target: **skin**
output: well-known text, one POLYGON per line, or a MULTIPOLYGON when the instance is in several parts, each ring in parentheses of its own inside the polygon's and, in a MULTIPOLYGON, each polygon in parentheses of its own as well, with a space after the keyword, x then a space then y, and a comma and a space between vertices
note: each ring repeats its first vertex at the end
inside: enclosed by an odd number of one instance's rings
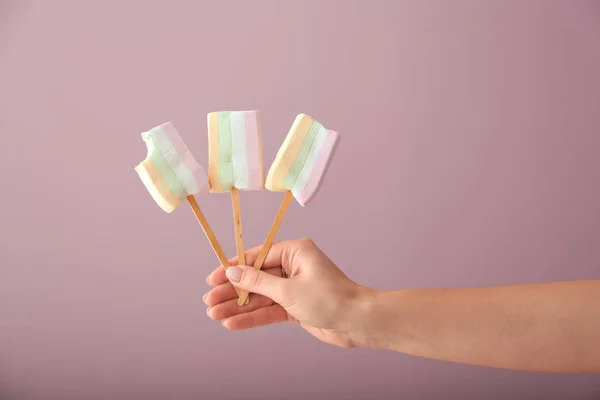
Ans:
MULTIPOLYGON (((361 347, 384 349, 435 359, 508 369, 567 373, 600 372, 600 280, 558 282, 523 285, 461 289, 415 289, 380 291, 361 286, 351 281, 309 238, 273 244, 261 271, 245 266, 238 266, 237 258, 231 259, 227 273, 219 266, 208 276, 207 283, 213 287, 204 297, 209 318, 221 321, 224 327, 231 330, 241 330, 283 322, 294 322, 321 341, 344 348, 361 347), (250 304, 240 307, 236 303, 237 295, 232 284, 252 292, 250 304), (282 267, 289 279, 282 278, 282 267)), ((254 264, 260 248, 256 247, 246 253, 247 264, 254 264)))

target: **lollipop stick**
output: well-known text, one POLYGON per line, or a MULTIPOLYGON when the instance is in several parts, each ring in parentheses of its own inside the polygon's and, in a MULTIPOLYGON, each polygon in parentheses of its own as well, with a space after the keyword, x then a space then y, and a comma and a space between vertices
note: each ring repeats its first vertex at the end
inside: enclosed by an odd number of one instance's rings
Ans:
POLYGON ((238 258, 238 262, 241 266, 246 264, 242 230, 241 213, 239 197, 239 193, 237 188, 233 187, 231 190, 232 202, 233 213, 234 221, 235 237, 237 254, 238 258))
MULTIPOLYGON (((211 246, 217 257, 221 263, 222 267, 226 270, 229 266, 229 262, 216 237, 208 222, 205 217, 200 208, 194 196, 191 195, 186 197, 192 209, 192 210, 201 226, 211 246)), ((240 292, 239 288, 235 288, 239 296, 240 292)))
MULTIPOLYGON (((241 211, 239 197, 239 192, 236 187, 232 187, 231 192, 235 234, 236 248, 238 259, 238 265, 246 265, 244 245, 243 242, 242 224, 241 217, 241 211)), ((244 304, 248 304, 249 300, 248 298, 244 304)))
MULTIPOLYGON (((289 205, 293 198, 293 195, 291 191, 287 191, 272 225, 265 240, 257 258, 254 264, 254 268, 260 270, 272 245, 278 230, 282 222, 289 205)), ((238 291, 239 297, 237 302, 238 306, 244 305, 249 294, 247 290, 238 291)))

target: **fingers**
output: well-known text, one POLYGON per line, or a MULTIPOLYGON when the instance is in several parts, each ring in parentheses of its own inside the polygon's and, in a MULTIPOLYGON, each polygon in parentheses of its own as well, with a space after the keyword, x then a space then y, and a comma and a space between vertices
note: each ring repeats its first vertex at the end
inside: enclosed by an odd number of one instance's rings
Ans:
MULTIPOLYGON (((237 315, 224 319, 222 323, 224 327, 230 330, 240 330, 258 327, 276 323, 284 322, 288 321, 288 313, 279 305, 274 303, 274 305, 263 307, 253 311, 237 315)), ((249 306, 253 303, 251 302, 248 306, 249 306)))
MULTIPOLYGON (((203 297, 203 301, 207 306, 211 307, 218 306, 216 305, 235 299, 237 302, 238 295, 233 286, 230 282, 220 285, 206 293, 203 297)), ((255 298, 264 297, 258 294, 251 294, 252 298, 253 302, 255 298)), ((245 308, 241 308, 242 310, 245 308)))
MULTIPOLYGON (((219 266, 210 273, 206 279, 206 281, 209 285, 213 286, 217 286, 224 283, 228 281, 226 277, 224 268, 221 267, 223 266, 219 266)), ((238 264, 233 264, 231 260, 230 261, 230 265, 236 265, 238 264)))
MULTIPOLYGON (((215 287, 205 294, 203 298, 204 303, 211 307, 229 300, 237 299, 238 295, 232 284, 225 275, 225 271, 221 268, 223 272, 223 278, 216 273, 211 275, 211 282, 215 287)), ((271 268, 264 270, 264 272, 281 278, 281 268, 271 268)), ((259 295, 253 293, 252 298, 259 296, 259 295)))
MULTIPOLYGON (((297 250, 311 242, 307 239, 298 239, 289 241, 277 242, 272 245, 269 251, 261 269, 284 266, 289 275, 293 256, 297 250)), ((225 271, 223 267, 219 266, 211 273, 207 279, 207 283, 215 286, 227 281, 225 277, 225 271)), ((246 264, 250 266, 254 265, 262 246, 258 246, 245 251, 246 264)), ((229 260, 229 265, 238 265, 238 261, 237 256, 229 260)))
POLYGON ((227 277, 226 279, 225 270, 220 266, 214 270, 210 273, 206 280, 207 283, 212 286, 217 286, 226 282, 228 282, 228 281, 227 277))
POLYGON ((221 320, 238 315, 251 312, 269 306, 273 305, 273 301, 270 299, 263 296, 256 296, 250 303, 241 307, 237 305, 237 300, 235 299, 224 302, 208 309, 207 314, 212 320, 221 320))
MULTIPOLYGON (((212 286, 218 286, 225 283, 229 283, 229 279, 226 276, 225 270, 221 267, 216 268, 207 278, 207 283, 212 286)), ((260 269, 263 271, 272 275, 280 277, 282 276, 280 267, 276 267, 272 268, 266 268, 260 269)))
POLYGON ((233 286, 229 281, 216 287, 212 289, 203 296, 204 303, 210 307, 214 307, 218 304, 234 299, 238 299, 238 295, 233 286))
MULTIPOLYGON (((294 241, 286 241, 273 243, 263 264, 262 268, 278 267, 287 264, 284 262, 289 251, 297 247, 297 241, 293 240, 294 241)), ((258 246, 249 250, 245 254, 246 260, 246 264, 253 266, 257 258, 262 246, 258 246)))
POLYGON ((275 276, 264 271, 256 270, 255 268, 247 266, 232 266, 227 271, 227 277, 236 287, 241 288, 253 293, 257 293, 267 297, 284 306, 287 302, 285 296, 288 291, 287 289, 291 282, 290 280, 275 276))

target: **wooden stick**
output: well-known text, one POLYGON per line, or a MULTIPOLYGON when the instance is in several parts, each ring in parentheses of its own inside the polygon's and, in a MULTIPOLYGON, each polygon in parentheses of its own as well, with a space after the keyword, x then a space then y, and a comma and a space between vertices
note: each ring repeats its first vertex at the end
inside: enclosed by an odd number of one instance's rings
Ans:
MULTIPOLYGON (((243 236, 242 227, 241 210, 239 198, 239 192, 236 187, 232 187, 231 192, 234 224, 236 247, 239 265, 246 265, 244 244, 243 243, 243 236)), ((245 304, 249 304, 249 298, 247 298, 245 304)))
MULTIPOLYGON (((221 263, 222 266, 226 271, 229 266, 229 262, 216 237, 208 222, 205 217, 200 208, 194 196, 191 195, 186 197, 192 209, 192 210, 201 226, 211 246, 217 257, 221 263)), ((241 291, 237 288, 235 288, 239 296, 241 291)))
MULTIPOLYGON (((293 199, 293 195, 291 191, 287 191, 272 225, 265 240, 254 265, 254 269, 260 270, 265 260, 272 245, 278 230, 282 222, 289 205, 293 199)), ((245 289, 238 293, 239 297, 237 302, 238 306, 244 305, 249 294, 245 289)))
POLYGON ((242 225, 241 218, 241 211, 239 197, 239 192, 237 188, 233 187, 232 186, 231 193, 235 235, 237 255, 238 257, 238 263, 241 265, 246 265, 245 257, 245 253, 243 241, 242 225))

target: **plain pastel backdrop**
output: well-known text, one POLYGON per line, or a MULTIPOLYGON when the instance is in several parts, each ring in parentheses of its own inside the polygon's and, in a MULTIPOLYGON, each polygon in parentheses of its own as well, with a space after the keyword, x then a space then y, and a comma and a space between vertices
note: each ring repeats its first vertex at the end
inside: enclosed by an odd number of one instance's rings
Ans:
MULTIPOLYGON (((217 110, 258 109, 263 113, 265 161, 268 167, 297 113, 305 112, 343 136, 322 190, 308 208, 293 204, 278 235, 279 240, 311 236, 350 277, 362 284, 381 289, 412 287, 471 287, 600 277, 600 1, 191 1, 155 1, 1 0, 0 5, 0 114, 2 187, 0 198, 0 392, 1 400, 190 399, 400 398, 415 399, 599 399, 600 376, 527 373, 468 366, 373 350, 343 350, 320 343, 294 325, 285 324, 243 332, 229 332, 207 317, 201 296, 209 289, 203 279, 219 264, 187 204, 168 216, 152 200, 132 169, 147 153, 140 132, 172 120, 202 164, 207 160, 206 113, 217 110)), ((282 193, 252 192, 241 195, 246 246, 260 245, 282 199, 282 193)), ((230 198, 225 193, 198 199, 228 255, 235 254, 230 198)))

